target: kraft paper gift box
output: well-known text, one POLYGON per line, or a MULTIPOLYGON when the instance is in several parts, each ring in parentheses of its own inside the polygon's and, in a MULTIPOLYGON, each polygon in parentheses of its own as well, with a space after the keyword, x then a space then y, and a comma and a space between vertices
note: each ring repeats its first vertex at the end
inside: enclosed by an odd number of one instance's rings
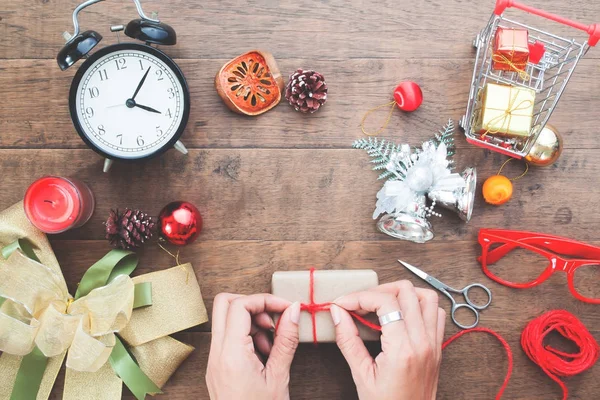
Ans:
POLYGON ((496 32, 493 48, 492 63, 493 70, 520 71, 525 71, 529 58, 530 53, 528 39, 529 41, 528 31, 525 29, 511 29, 499 27, 496 32))
MULTIPOLYGON (((314 302, 318 304, 329 303, 341 296, 359 291, 363 291, 378 286, 378 277, 375 271, 371 270, 315 270, 313 278, 314 302)), ((291 271, 289 272, 275 272, 272 277, 272 294, 293 302, 310 303, 310 271, 291 271)), ((301 312, 299 324, 299 336, 300 342, 322 342, 335 342, 335 328, 329 310, 315 312, 316 338, 313 338, 313 324, 310 313, 306 311, 301 312)), ((379 332, 375 331, 356 322, 362 340, 373 341, 379 339, 379 332)), ((377 321, 376 316, 372 315, 368 318, 372 323, 377 321)))
POLYGON ((529 88, 489 83, 488 82, 480 94, 480 102, 481 107, 477 112, 474 127, 475 131, 483 135, 495 135, 525 138, 530 137, 533 118, 535 99, 535 91, 529 88))

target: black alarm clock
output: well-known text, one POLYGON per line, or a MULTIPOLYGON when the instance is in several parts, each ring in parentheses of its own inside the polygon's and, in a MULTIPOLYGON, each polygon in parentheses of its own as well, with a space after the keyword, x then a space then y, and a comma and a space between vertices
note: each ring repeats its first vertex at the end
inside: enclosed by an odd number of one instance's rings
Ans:
POLYGON ((86 144, 105 158, 104 171, 108 172, 114 160, 129 161, 139 161, 158 156, 172 147, 187 155, 187 150, 180 140, 188 121, 190 110, 189 88, 179 67, 170 57, 152 45, 175 45, 176 34, 172 27, 144 14, 139 0, 134 0, 140 18, 130 22, 126 27, 122 25, 112 26, 111 31, 117 33, 123 29, 126 35, 144 43, 121 43, 110 45, 90 55, 90 51, 102 40, 102 36, 94 31, 79 32, 78 13, 86 7, 105 0, 88 0, 77 7, 73 12, 74 34, 65 33, 66 44, 57 57, 58 66, 64 71, 82 58, 86 58, 74 77, 70 88, 69 101, 70 115, 76 130, 86 144))

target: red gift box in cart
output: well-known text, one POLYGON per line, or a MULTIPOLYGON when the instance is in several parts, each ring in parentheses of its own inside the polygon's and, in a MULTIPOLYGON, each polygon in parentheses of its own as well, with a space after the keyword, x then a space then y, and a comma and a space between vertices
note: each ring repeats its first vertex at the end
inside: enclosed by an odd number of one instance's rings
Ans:
POLYGON ((526 156, 547 123, 580 59, 600 40, 600 24, 585 25, 511 0, 497 0, 494 12, 485 28, 478 34, 473 44, 477 51, 466 114, 462 118, 459 123, 464 130, 468 142, 515 158, 522 158, 526 156), (533 121, 530 135, 527 139, 482 135, 474 130, 474 121, 477 110, 481 107, 478 95, 488 82, 511 85, 533 89, 536 93, 533 115, 533 121), (492 45, 498 28, 516 28, 529 30, 529 44, 543 43, 545 50, 544 54, 538 64, 529 62, 526 67, 526 74, 512 71, 498 71, 492 69, 492 45), (581 44, 574 39, 564 38, 506 18, 502 15, 506 9, 511 7, 552 20, 583 31, 589 35, 589 39, 581 44))

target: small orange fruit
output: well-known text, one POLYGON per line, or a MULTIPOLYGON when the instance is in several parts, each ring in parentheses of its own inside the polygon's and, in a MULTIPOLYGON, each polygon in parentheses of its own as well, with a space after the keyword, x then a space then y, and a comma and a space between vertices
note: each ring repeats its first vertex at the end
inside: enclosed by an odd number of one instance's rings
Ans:
POLYGON ((490 177, 485 181, 482 189, 484 198, 487 203, 494 205, 501 205, 507 202, 512 196, 513 190, 513 186, 511 181, 507 177, 500 175, 495 175, 490 177))

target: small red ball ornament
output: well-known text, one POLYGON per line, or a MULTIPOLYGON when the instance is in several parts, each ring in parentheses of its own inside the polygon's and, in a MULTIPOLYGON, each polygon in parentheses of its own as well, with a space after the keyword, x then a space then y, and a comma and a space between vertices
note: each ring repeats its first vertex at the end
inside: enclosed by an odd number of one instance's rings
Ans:
POLYGON ((189 244, 193 242, 201 231, 203 222, 201 215, 197 208, 191 203, 183 201, 177 201, 169 204, 163 208, 159 215, 159 224, 162 237, 174 245, 181 246, 189 244))
POLYGON ((398 108, 404 111, 409 112, 414 111, 419 108, 423 101, 423 96, 422 91, 418 84, 414 82, 410 81, 401 82, 395 89, 393 96, 398 108))

